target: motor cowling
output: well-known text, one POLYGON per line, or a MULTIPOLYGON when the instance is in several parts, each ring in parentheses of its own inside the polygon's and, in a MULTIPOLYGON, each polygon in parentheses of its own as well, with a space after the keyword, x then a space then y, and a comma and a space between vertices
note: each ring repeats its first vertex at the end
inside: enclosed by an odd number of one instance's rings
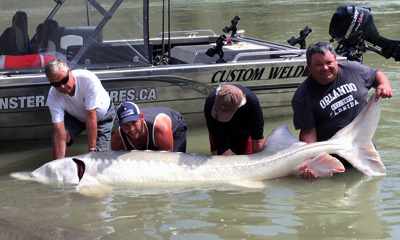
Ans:
POLYGON ((370 8, 368 8, 350 5, 343 5, 338 7, 331 20, 329 28, 329 33, 332 37, 332 41, 334 40, 340 43, 336 49, 341 56, 345 56, 350 60, 356 60, 362 62, 363 53, 369 50, 377 53, 387 58, 393 58, 397 61, 400 61, 400 41, 386 38, 380 35, 374 23, 370 8))
POLYGON ((336 41, 346 43, 352 43, 358 41, 362 36, 368 41, 374 44, 378 42, 379 34, 374 23, 372 15, 369 8, 367 8, 349 5, 344 5, 339 7, 338 7, 331 20, 329 29, 329 33, 336 41))

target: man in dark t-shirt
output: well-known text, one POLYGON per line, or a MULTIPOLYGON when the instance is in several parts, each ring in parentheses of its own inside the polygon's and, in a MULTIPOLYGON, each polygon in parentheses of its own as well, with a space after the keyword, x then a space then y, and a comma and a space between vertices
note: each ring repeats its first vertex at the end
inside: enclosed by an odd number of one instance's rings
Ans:
POLYGON ((238 85, 222 85, 212 92, 206 99, 204 107, 204 113, 208 127, 211 152, 214 155, 229 155, 233 152, 236 154, 249 154, 259 152, 262 148, 264 144, 264 120, 262 110, 258 99, 254 93, 245 87, 238 85))
POLYGON ((111 142, 111 150, 155 150, 175 152, 186 152, 187 138, 187 126, 181 114, 171 109, 164 107, 151 107, 139 109, 139 108, 136 104, 129 102, 122 102, 117 109, 117 117, 120 126, 114 135, 111 142))
POLYGON ((346 61, 338 63, 333 46, 325 42, 318 42, 309 46, 307 50, 307 64, 310 74, 304 82, 297 89, 292 100, 292 106, 294 114, 293 118, 295 129, 300 131, 299 140, 308 143, 327 140, 331 138, 335 133, 350 123, 367 103, 366 97, 369 89, 372 87, 376 88, 376 95, 375 100, 381 98, 389 98, 393 95, 388 78, 379 70, 366 67, 357 62, 346 61))
MULTIPOLYGON (((300 130, 299 140, 303 142, 309 143, 328 140, 338 131, 352 122, 367 103, 366 97, 369 89, 372 87, 376 88, 376 102, 380 98, 390 98, 393 94, 388 78, 379 70, 366 67, 357 62, 346 61, 338 63, 334 47, 327 42, 318 42, 309 46, 306 53, 307 64, 310 74, 304 82, 299 86, 294 95, 292 100, 293 118, 294 125, 296 130, 300 130)), ((315 177, 314 173, 310 170, 306 169, 302 177, 311 178, 315 177)))

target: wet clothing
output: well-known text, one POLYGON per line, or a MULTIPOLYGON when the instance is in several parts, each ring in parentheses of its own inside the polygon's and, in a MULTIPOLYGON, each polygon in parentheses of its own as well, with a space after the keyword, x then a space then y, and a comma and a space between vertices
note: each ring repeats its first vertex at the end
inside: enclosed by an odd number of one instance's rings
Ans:
MULTIPOLYGON (((144 117, 145 126, 148 134, 147 137, 148 140, 145 149, 138 149, 141 150, 159 150, 159 147, 156 145, 154 137, 154 124, 156 121, 157 117, 163 114, 167 115, 171 119, 174 144, 173 149, 174 152, 186 152, 187 138, 187 125, 184 119, 180 113, 171 109, 164 107, 149 107, 147 108, 141 108, 140 110, 144 117)), ((134 150, 136 149, 129 141, 127 136, 123 130, 119 127, 118 131, 124 144, 126 150, 134 150)))
POLYGON ((250 139, 250 147, 251 145, 251 140, 259 140, 264 138, 264 122, 263 113, 257 96, 251 90, 239 85, 234 85, 243 91, 246 97, 246 103, 237 110, 230 121, 226 122, 220 122, 213 118, 211 114, 212 108, 215 101, 216 93, 215 89, 206 99, 204 107, 204 113, 209 133, 212 139, 211 144, 211 151, 215 151, 220 155, 230 149, 233 152, 237 154, 248 154, 248 151, 244 145, 241 151, 239 146, 250 139), (234 148, 235 145, 239 148, 234 148))
POLYGON ((366 67, 358 62, 348 61, 338 63, 338 75, 334 81, 327 85, 320 85, 315 82, 311 75, 299 86, 292 100, 292 106, 294 114, 293 121, 296 130, 301 129, 307 130, 316 128, 317 132, 317 141, 324 141, 329 139, 338 131, 349 124, 359 113, 367 103, 366 97, 369 89, 373 86, 376 74, 379 70, 366 67))

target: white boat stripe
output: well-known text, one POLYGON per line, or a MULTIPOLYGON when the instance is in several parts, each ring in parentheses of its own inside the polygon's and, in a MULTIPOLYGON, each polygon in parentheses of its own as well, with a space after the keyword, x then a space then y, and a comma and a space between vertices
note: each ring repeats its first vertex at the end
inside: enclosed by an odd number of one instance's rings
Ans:
POLYGON ((0 55, 0 69, 4 69, 4 66, 6 55, 0 55))

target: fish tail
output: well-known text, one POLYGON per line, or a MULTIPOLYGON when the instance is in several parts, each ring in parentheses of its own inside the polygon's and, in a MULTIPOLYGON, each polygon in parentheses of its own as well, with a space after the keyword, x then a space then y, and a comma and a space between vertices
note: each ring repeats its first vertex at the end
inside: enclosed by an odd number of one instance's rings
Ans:
POLYGON ((377 101, 373 100, 376 96, 372 95, 367 104, 355 119, 347 126, 335 134, 329 141, 334 141, 343 147, 338 151, 338 155, 345 159, 357 169, 367 175, 372 176, 386 175, 386 170, 384 164, 383 164, 372 140, 380 118, 381 100, 377 101))

